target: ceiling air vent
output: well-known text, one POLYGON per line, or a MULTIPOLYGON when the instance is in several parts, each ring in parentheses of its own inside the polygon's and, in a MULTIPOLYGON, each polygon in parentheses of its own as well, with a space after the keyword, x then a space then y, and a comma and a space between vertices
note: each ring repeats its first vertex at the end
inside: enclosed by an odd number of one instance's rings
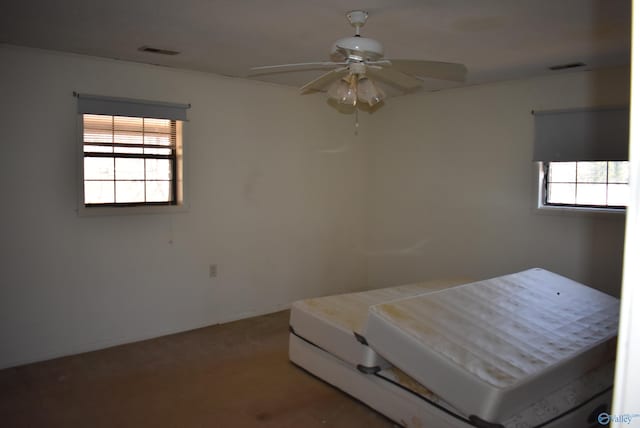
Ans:
POLYGON ((137 49, 140 51, 157 54, 164 55, 176 55, 180 53, 181 52, 171 50, 156 48, 148 46, 143 46, 137 49))
POLYGON ((587 65, 581 62, 575 62, 577 63, 573 63, 558 65, 551 66, 550 65, 549 70, 555 71, 569 69, 573 68, 582 67, 587 65))

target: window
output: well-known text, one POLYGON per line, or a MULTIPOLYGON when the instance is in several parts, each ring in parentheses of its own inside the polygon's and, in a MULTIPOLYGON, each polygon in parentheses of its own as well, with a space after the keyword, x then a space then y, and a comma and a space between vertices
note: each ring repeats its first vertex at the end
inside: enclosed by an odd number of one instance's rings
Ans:
POLYGON ((184 110, 189 106, 84 95, 78 95, 82 127, 82 150, 81 205, 86 211, 101 212, 97 207, 118 207, 119 212, 128 212, 123 207, 143 208, 153 206, 182 206, 184 197, 183 188, 182 120, 186 117, 184 110))
POLYGON ((629 161, 581 161, 577 162, 543 162, 543 204, 547 206, 559 206, 576 207, 621 209, 627 206, 629 199, 629 161))
POLYGON ((557 110, 534 112, 534 126, 535 132, 533 160, 539 163, 538 208, 558 208, 582 210, 586 208, 592 211, 624 211, 629 199, 629 166, 628 157, 629 135, 629 110, 625 107, 605 107, 601 108, 557 110))
POLYGON ((86 114, 83 118, 84 176, 84 206, 105 205, 135 205, 158 204, 173 205, 177 203, 176 191, 177 133, 178 124, 175 120, 86 114))

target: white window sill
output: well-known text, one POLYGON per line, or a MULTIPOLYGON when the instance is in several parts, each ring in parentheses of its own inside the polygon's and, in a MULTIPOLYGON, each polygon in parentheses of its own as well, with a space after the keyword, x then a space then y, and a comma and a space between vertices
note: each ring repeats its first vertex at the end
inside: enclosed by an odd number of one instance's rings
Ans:
POLYGON ((584 207, 562 206, 538 205, 536 209, 536 214, 549 215, 582 216, 604 216, 614 218, 618 218, 623 217, 626 213, 626 209, 598 208, 584 207))
POLYGON ((167 205, 145 206, 120 207, 116 206, 108 206, 102 207, 98 206, 90 207, 80 206, 77 210, 79 217, 86 217, 110 216, 129 215, 139 215, 168 214, 185 213, 189 210, 185 203, 180 205, 167 205))

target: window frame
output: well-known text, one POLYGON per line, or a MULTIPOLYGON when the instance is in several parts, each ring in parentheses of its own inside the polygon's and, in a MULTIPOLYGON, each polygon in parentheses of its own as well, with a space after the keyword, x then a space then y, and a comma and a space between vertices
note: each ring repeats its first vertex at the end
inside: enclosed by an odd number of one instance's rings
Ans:
POLYGON ((167 214, 187 212, 188 208, 186 201, 185 170, 184 128, 184 121, 176 120, 176 137, 174 175, 174 195, 175 203, 160 202, 85 204, 84 177, 84 128, 83 113, 77 113, 77 166, 78 174, 77 181, 78 185, 77 194, 78 202, 77 213, 81 216, 100 216, 146 214, 167 214))
POLYGON ((602 206, 563 204, 548 204, 546 201, 547 188, 545 164, 549 162, 538 161, 534 163, 534 171, 536 178, 536 185, 535 189, 536 199, 536 210, 541 213, 550 214, 591 214, 598 215, 609 214, 617 216, 626 214, 626 207, 602 206))

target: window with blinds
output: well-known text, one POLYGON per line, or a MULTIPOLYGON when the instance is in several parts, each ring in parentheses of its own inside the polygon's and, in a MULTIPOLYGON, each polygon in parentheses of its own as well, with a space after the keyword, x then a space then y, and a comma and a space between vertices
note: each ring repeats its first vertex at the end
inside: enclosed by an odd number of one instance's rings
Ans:
POLYGON ((83 114, 84 198, 84 206, 99 206, 177 205, 177 145, 179 120, 105 115, 97 114, 83 114))
POLYGON ((539 175, 538 208, 591 211, 623 212, 629 201, 629 167, 628 158, 629 136, 629 111, 627 107, 600 107, 542 111, 534 112, 534 147, 533 160, 539 163, 539 175))

